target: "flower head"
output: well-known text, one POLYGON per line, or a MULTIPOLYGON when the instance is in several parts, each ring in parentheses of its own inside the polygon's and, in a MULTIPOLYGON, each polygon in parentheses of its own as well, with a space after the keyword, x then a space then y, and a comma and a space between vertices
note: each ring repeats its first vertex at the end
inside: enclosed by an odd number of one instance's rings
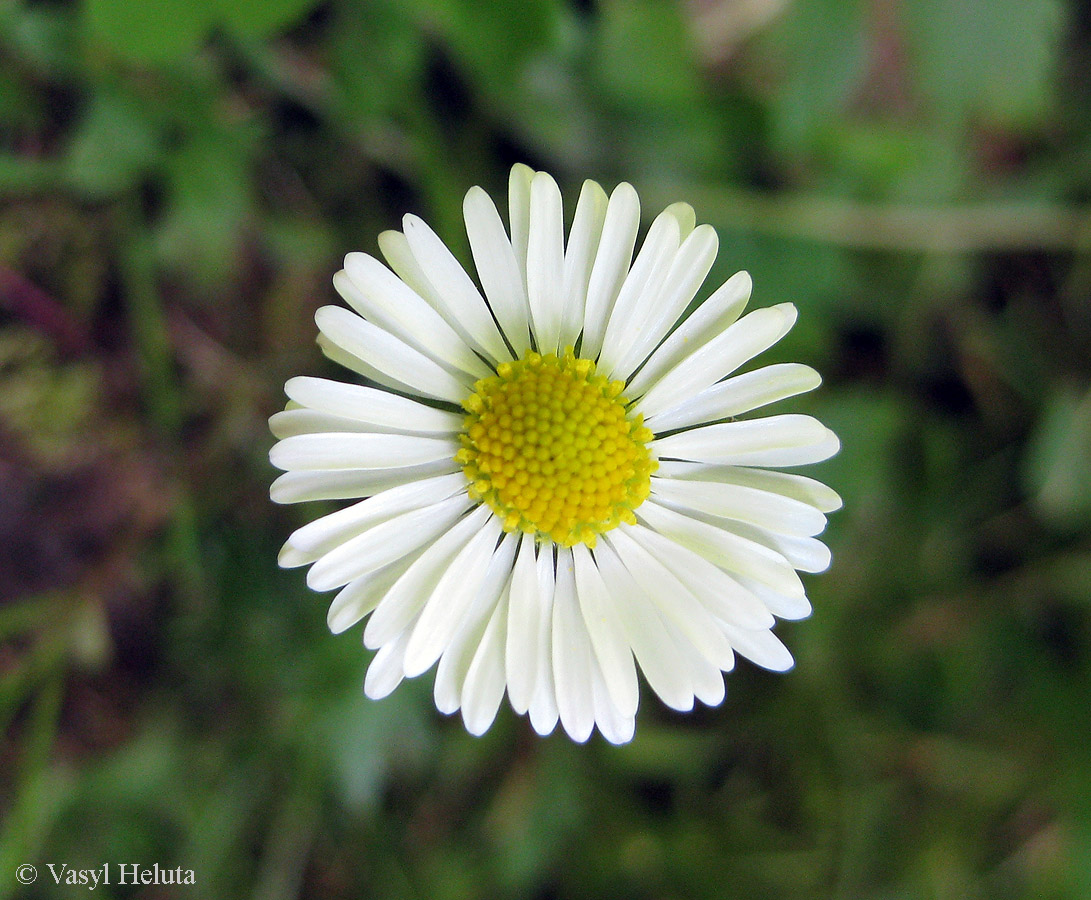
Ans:
POLYGON ((735 373, 788 332, 797 315, 790 303, 742 314, 752 287, 747 273, 734 275, 685 319, 681 319, 715 261, 717 237, 684 203, 671 206, 654 220, 634 260, 640 208, 634 188, 621 183, 609 197, 594 181, 584 183, 566 242, 560 193, 552 177, 517 164, 510 176, 508 231, 488 194, 474 187, 464 199, 466 225, 481 291, 425 222, 406 215, 403 230, 379 236, 388 266, 365 254, 349 253, 333 284, 352 309, 325 306, 316 313, 320 344, 329 357, 378 386, 364 386, 302 376, 287 381, 288 409, 272 417, 272 463, 285 471, 271 487, 274 501, 358 500, 295 531, 280 553, 281 566, 311 566, 307 583, 317 591, 339 589, 329 609, 329 626, 338 633, 367 617, 364 645, 376 650, 364 685, 374 699, 437 664, 434 700, 444 713, 461 709, 467 728, 477 735, 489 728, 504 697, 544 735, 560 724, 573 739, 585 741, 594 727, 615 744, 632 738, 638 699, 638 668, 662 702, 679 711, 720 702, 737 653, 770 670, 787 670, 793 658, 771 631, 775 618, 802 618, 811 611, 798 571, 822 572, 831 558, 816 537, 841 499, 818 481, 775 468, 818 462, 838 451, 835 435, 808 415, 736 418, 819 385, 817 372, 800 364, 781 364, 735 373))

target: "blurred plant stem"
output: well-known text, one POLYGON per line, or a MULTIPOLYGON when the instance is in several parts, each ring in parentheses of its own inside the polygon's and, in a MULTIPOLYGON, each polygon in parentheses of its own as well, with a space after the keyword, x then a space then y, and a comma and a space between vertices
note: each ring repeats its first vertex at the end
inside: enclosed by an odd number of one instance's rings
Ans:
MULTIPOLYGON (((118 222, 119 258, 125 302, 139 365, 141 383, 151 420, 161 439, 177 454, 183 449, 180 444, 183 413, 181 391, 175 376, 167 320, 157 286, 153 256, 146 223, 133 200, 120 207, 122 213, 118 222)), ((179 478, 176 483, 168 532, 169 559, 178 576, 178 584, 191 602, 206 596, 192 495, 185 478, 179 478)))
POLYGON ((299 896, 305 869, 321 816, 322 794, 318 757, 308 754, 303 757, 296 773, 294 789, 282 798, 280 807, 270 824, 265 852, 252 896, 253 900, 287 900, 299 896))
MULTIPOLYGON (((54 627, 52 631, 44 632, 27 654, 21 665, 4 675, 0 682, 0 731, 6 732, 27 698, 38 695, 39 699, 45 691, 43 684, 51 684, 51 678, 60 675, 63 679, 64 663, 71 644, 70 635, 67 629, 54 627)), ((29 742, 25 746, 26 765, 30 765, 33 749, 29 742)), ((37 612, 40 608, 38 604, 26 604, 28 611, 37 612)))
MULTIPOLYGON (((69 640, 68 633, 62 630, 42 639, 41 665, 32 666, 48 672, 44 685, 34 693, 23 734, 22 750, 17 767, 13 798, 0 833, 0 871, 11 871, 29 858, 36 857, 52 813, 52 780, 47 771, 51 751, 57 734, 66 677, 66 669, 63 662, 69 640)), ((10 896, 0 889, 0 897, 10 896)))
POLYGON ((428 219, 436 231, 453 241, 457 250, 468 251, 468 242, 457 237, 462 234, 462 198, 467 186, 461 182, 457 163, 434 118, 428 113, 425 98, 418 97, 402 106, 405 126, 398 122, 353 114, 352 106, 338 91, 338 85, 329 78, 303 77, 291 61, 273 45, 232 34, 232 46, 256 79, 302 106, 337 132, 368 159, 397 173, 408 182, 421 186, 430 207, 428 219))

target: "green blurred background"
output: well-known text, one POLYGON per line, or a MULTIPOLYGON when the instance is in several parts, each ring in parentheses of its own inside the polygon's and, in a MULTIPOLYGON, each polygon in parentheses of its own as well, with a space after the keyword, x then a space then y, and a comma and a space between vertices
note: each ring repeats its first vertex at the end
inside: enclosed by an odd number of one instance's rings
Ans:
POLYGON ((1091 897, 1091 5, 1033 0, 236 0, 7 0, 0 12, 0 897, 74 898, 87 888, 53 886, 44 864, 178 866, 195 871, 195 887, 97 888, 96 898, 709 898, 958 899, 1091 897), (846 498, 829 529, 833 569, 806 579, 816 611, 810 620, 778 626, 799 664, 783 677, 740 664, 721 708, 676 716, 645 695, 631 746, 538 737, 507 709, 480 740, 434 710, 427 674, 378 704, 364 700, 361 634, 328 635, 324 599, 274 563, 281 541, 320 510, 272 506, 266 417, 280 406, 286 376, 336 373, 314 347, 313 310, 335 298, 329 280, 347 250, 377 251, 376 234, 419 212, 467 259, 460 198, 475 183, 501 196, 515 160, 554 172, 571 202, 583 177, 635 183, 649 218, 670 201, 687 199, 722 236, 715 283, 742 267, 754 274, 756 306, 795 301, 800 324, 767 359, 807 361, 826 375, 823 389, 780 410, 815 412, 843 438, 842 454, 812 471, 846 498), (22 862, 39 865, 38 884, 22 889, 13 874, 22 862))

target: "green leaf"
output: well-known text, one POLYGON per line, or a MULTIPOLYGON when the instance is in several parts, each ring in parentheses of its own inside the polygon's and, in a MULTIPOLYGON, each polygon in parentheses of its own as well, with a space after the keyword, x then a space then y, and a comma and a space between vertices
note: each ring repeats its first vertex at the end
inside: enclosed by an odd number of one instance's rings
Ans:
POLYGON ((648 106, 673 108, 677 111, 687 108, 699 98, 701 90, 692 43, 678 4, 646 0, 621 0, 602 7, 597 56, 600 78, 611 95, 624 104, 639 108, 648 106))
POLYGON ((11 10, 19 9, 17 14, 8 13, 0 25, 8 32, 4 37, 11 43, 4 49, 10 49, 21 61, 29 64, 42 72, 75 74, 80 68, 80 57, 76 43, 77 30, 75 18, 66 7, 11 5, 11 10))
POLYGON ((190 0, 84 0, 88 25, 95 34, 121 56, 143 63, 164 63, 177 59, 195 50, 215 26, 223 25, 241 34, 266 37, 297 21, 316 4, 317 0, 218 0, 214 2, 194 2, 190 0))
POLYGON ((160 63, 175 59, 195 49, 211 27, 213 9, 208 4, 191 0, 85 0, 85 13, 89 27, 95 35, 120 55, 139 62, 160 63))
POLYGON ((790 5, 783 18, 764 40, 760 54, 765 57, 764 67, 773 72, 783 72, 783 79, 770 94, 770 120, 773 141, 786 153, 809 153, 811 144, 847 115, 849 102, 865 71, 867 47, 860 2, 840 0, 809 0, 790 5))
POLYGON ((553 0, 524 0, 516 8, 507 0, 414 0, 408 6, 414 19, 424 28, 439 35, 487 93, 506 95, 518 87, 519 79, 528 60, 554 42, 558 31, 558 4, 553 0))
POLYGON ((170 161, 169 185, 170 207, 158 237, 158 248, 168 264, 192 273, 205 284, 215 284, 225 277, 236 256, 243 224, 251 209, 252 195, 248 157, 237 143, 209 134, 196 138, 173 155, 170 161))
POLYGON ((219 7, 220 18, 228 27, 240 33, 262 37, 270 36, 295 23, 316 5, 317 0, 220 0, 219 7))
POLYGON ((68 181, 91 197, 113 196, 130 188, 160 157, 158 129, 139 107, 128 98, 108 90, 104 90, 96 95, 89 110, 68 151, 66 163, 68 181))
POLYGON ((339 9, 336 27, 332 30, 329 48, 330 72, 338 89, 337 97, 341 104, 338 112, 355 123, 371 117, 402 112, 408 96, 415 93, 420 83, 425 63, 426 49, 419 30, 402 8, 387 0, 377 0, 369 4, 367 17, 355 15, 348 9, 339 9))

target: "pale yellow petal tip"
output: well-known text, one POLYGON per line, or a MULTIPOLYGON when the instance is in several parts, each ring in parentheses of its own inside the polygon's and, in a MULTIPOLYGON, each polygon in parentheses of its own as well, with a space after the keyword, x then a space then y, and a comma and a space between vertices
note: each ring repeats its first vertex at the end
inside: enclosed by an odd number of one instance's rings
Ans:
POLYGON ((348 313, 344 308, 330 305, 326 305, 318 308, 315 312, 314 319, 320 331, 325 331, 329 326, 333 325, 338 317, 348 313))
POLYGON ((404 242, 405 238, 403 233, 395 229, 382 231, 377 237, 377 242, 381 252, 388 261, 390 260, 392 255, 397 255, 398 251, 404 242))
POLYGON ((533 174, 531 185, 533 191, 537 185, 537 190, 547 190, 551 192, 559 193, 559 187, 553 176, 543 171, 539 171, 533 174))
POLYGON ((823 379, 820 373, 812 367, 802 364, 798 364, 801 371, 804 377, 801 381, 804 393, 816 389, 822 385, 823 379))
POLYGON ((600 203, 604 203, 608 199, 605 191, 599 182, 591 179, 586 179, 583 183, 581 189, 581 196, 584 194, 594 194, 596 201, 600 203))
POLYGON ((517 163, 512 166, 509 175, 509 187, 513 187, 521 183, 526 186, 530 185, 535 175, 535 170, 523 163, 517 163))
POLYGON ((464 197, 463 202, 463 207, 464 215, 471 217, 476 214, 480 208, 486 208, 490 206, 494 206, 491 196, 481 187, 476 185, 469 188, 464 197))
POLYGON ((696 224, 696 213, 693 207, 688 203, 682 201, 678 201, 669 205, 663 212, 670 216, 675 220, 679 227, 681 239, 684 239, 695 230, 696 224))
POLYGON ((299 404, 294 404, 289 403, 285 410, 274 414, 268 418, 267 423, 269 430, 274 437, 280 440, 290 436, 291 432, 289 428, 284 413, 289 412, 294 408, 299 408, 299 404))
POLYGON ((782 332, 786 333, 793 327, 798 318, 798 309, 793 302, 784 302, 775 305, 769 308, 779 311, 785 317, 785 321, 782 332))
POLYGON ((282 546, 278 554, 277 560, 280 567, 285 569, 292 568, 296 568, 307 564, 312 561, 308 556, 298 549, 293 546, 290 540, 282 546))
POLYGON ((406 213, 402 219, 402 232, 407 236, 412 231, 431 230, 420 216, 410 213, 406 213))
POLYGON ((270 484, 270 498, 273 503, 280 505, 288 505, 299 502, 285 486, 285 477, 288 473, 282 473, 270 484))
POLYGON ((824 441, 832 447, 827 458, 831 458, 839 453, 841 449, 841 442, 838 436, 829 428, 825 428, 826 435, 824 441))
POLYGON ((347 630, 358 621, 355 617, 345 614, 345 611, 331 606, 327 614, 327 625, 331 634, 337 635, 342 633, 347 630))
POLYGON ((306 383, 308 376, 292 376, 284 383, 284 394, 290 398, 306 383))

